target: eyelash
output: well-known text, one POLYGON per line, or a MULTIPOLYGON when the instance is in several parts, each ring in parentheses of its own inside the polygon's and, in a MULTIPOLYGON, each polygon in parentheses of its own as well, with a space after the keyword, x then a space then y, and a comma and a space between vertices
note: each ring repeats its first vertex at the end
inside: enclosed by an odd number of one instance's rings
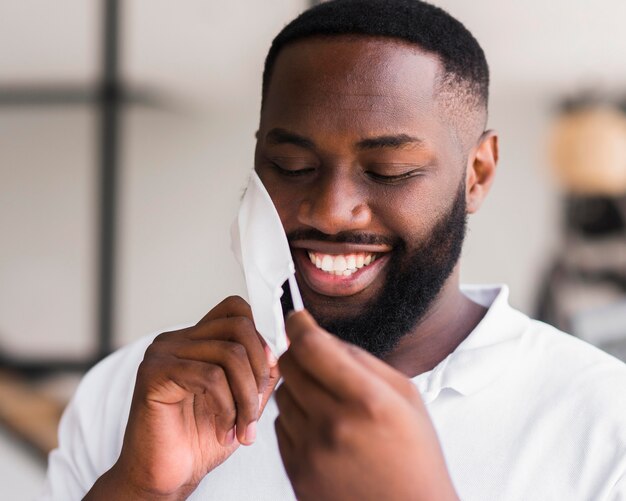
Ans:
POLYGON ((307 168, 294 170, 284 169, 279 165, 273 162, 270 163, 276 171, 280 174, 284 176, 291 177, 296 177, 304 175, 309 173, 313 171, 313 168, 307 168))
POLYGON ((379 182, 388 184, 392 184, 412 177, 418 173, 418 170, 414 170, 398 175, 388 176, 377 174, 373 172, 368 172, 367 175, 371 178, 379 182))
MULTIPOLYGON (((419 169, 415 169, 399 175, 386 176, 369 171, 365 173, 374 181, 386 184, 393 184, 412 177, 418 174, 419 169)), ((287 177, 299 177, 311 173, 314 169, 313 167, 294 170, 285 169, 276 163, 271 162, 272 167, 281 175, 287 177)))

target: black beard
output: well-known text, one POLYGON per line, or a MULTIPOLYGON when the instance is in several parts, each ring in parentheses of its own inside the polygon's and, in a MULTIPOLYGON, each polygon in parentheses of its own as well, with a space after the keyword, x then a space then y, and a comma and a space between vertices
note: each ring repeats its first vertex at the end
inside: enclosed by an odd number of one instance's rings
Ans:
MULTIPOLYGON (((463 178, 451 208, 436 224, 427 240, 410 254, 407 253, 405 241, 396 241, 387 267, 389 271, 382 291, 379 296, 367 304, 356 315, 340 318, 326 318, 312 307, 306 306, 322 328, 342 339, 366 350, 377 357, 382 358, 393 350, 401 339, 415 328, 424 317, 451 274, 460 256, 465 235, 467 222, 465 192, 465 183, 463 178)), ((289 311, 293 308, 289 288, 285 286, 281 301, 284 311, 289 311)), ((348 234, 343 242, 364 242, 358 236, 351 240, 348 234)), ((324 240, 338 240, 326 235, 324 240)))

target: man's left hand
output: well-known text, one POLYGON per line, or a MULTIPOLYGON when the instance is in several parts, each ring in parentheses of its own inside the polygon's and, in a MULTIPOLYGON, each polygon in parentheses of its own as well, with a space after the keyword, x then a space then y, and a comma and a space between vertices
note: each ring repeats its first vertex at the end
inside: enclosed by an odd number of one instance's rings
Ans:
POLYGON ((441 500, 458 499, 448 473, 439 443, 427 411, 415 386, 402 374, 370 354, 331 335, 322 329, 306 311, 290 315, 285 324, 291 343, 289 349, 278 361, 284 381, 275 394, 280 415, 275 422, 279 448, 286 470, 299 501, 318 500, 441 500))

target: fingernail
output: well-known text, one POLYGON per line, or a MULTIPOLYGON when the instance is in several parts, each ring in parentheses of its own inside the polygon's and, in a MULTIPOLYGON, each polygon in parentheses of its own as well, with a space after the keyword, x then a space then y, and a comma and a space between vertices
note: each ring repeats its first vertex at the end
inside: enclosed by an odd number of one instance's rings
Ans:
POLYGON ((266 345, 264 348, 266 355, 267 361, 270 367, 274 367, 277 363, 277 359, 275 355, 272 352, 270 348, 266 345))
POLYGON ((225 439, 226 445, 231 445, 234 441, 236 433, 236 430, 234 425, 233 427, 226 435, 225 439))
POLYGON ((263 394, 261 393, 258 394, 259 402, 259 411, 261 408, 263 396, 263 394))
POLYGON ((248 444, 250 444, 254 442, 256 438, 256 429, 257 421, 253 421, 246 427, 245 439, 248 444))

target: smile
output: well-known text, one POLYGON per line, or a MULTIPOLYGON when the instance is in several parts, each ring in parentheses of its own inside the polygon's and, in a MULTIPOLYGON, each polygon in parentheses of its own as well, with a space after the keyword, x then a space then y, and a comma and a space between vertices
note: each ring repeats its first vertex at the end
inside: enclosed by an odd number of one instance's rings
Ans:
POLYGON ((382 281, 378 279, 388 260, 391 248, 387 246, 361 245, 308 241, 292 242, 293 257, 303 285, 319 295, 336 297, 341 296, 351 296, 369 289, 374 293, 372 284, 382 285, 382 281))

